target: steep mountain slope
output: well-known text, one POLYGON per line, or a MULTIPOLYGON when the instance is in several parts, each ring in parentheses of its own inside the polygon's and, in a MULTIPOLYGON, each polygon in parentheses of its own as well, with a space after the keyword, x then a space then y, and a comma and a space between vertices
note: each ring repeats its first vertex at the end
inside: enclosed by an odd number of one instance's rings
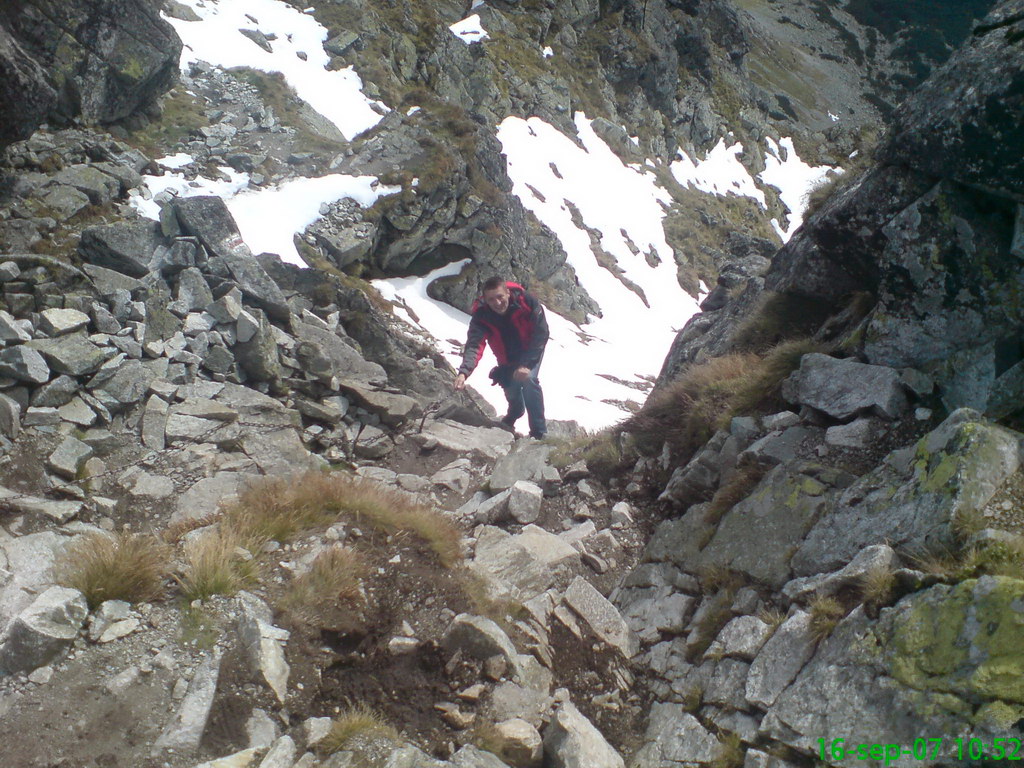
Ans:
MULTIPOLYGON (((1022 269, 1022 0, 991 4, 784 1, 462 2, 167 2, 159 19, 151 5, 23 2, 0 10, 0 65, 26 97, 4 95, 3 142, 35 133, 5 149, 0 214, 0 757, 9 765, 337 768, 795 766, 875 761, 902 766, 1001 760, 1023 739, 1021 580, 1024 558, 1022 269), (599 404, 633 417, 595 435, 560 422, 557 437, 536 443, 495 427, 482 397, 450 393, 452 343, 481 279, 496 270, 532 284, 572 344, 620 363, 599 404), (677 334, 669 357, 644 364, 640 347, 616 354, 612 319, 675 305, 677 334), (793 182, 824 174, 799 160, 851 166, 805 218, 793 182), (715 286, 696 311, 700 282, 715 286)), ((582 361, 563 377, 583 388, 582 361)))

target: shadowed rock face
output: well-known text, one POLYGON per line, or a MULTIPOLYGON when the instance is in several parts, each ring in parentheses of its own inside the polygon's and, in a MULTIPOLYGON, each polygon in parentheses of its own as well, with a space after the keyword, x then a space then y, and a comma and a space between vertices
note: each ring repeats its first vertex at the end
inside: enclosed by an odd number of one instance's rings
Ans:
POLYGON ((160 18, 156 5, 150 0, 7 0, 0 11, 0 146, 28 136, 44 119, 62 123, 78 118, 87 123, 105 123, 122 119, 150 103, 174 84, 182 44, 171 26, 160 18))

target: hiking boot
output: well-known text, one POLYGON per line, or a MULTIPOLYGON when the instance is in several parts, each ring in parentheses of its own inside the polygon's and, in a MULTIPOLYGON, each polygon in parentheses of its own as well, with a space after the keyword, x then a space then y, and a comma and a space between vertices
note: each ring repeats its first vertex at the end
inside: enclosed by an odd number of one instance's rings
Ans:
POLYGON ((500 419, 498 423, 501 427, 514 434, 515 430, 514 426, 516 419, 513 419, 506 415, 506 416, 500 419))
POLYGON ((531 431, 528 436, 536 440, 542 440, 546 437, 546 433, 543 433, 531 431))

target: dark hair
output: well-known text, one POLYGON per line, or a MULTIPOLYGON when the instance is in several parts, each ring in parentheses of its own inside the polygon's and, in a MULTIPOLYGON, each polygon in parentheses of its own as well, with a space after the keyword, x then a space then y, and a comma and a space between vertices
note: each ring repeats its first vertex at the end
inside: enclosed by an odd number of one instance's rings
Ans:
POLYGON ((494 290, 506 284, 506 280, 502 276, 494 275, 483 282, 481 290, 483 292, 494 290))

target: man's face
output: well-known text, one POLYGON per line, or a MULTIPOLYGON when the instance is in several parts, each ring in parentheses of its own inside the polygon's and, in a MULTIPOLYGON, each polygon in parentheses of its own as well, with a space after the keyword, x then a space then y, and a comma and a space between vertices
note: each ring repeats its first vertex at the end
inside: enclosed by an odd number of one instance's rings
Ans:
POLYGON ((510 292, 506 285, 501 285, 496 288, 484 292, 483 298, 488 307, 493 311, 499 315, 504 315, 508 309, 509 305, 510 292))

